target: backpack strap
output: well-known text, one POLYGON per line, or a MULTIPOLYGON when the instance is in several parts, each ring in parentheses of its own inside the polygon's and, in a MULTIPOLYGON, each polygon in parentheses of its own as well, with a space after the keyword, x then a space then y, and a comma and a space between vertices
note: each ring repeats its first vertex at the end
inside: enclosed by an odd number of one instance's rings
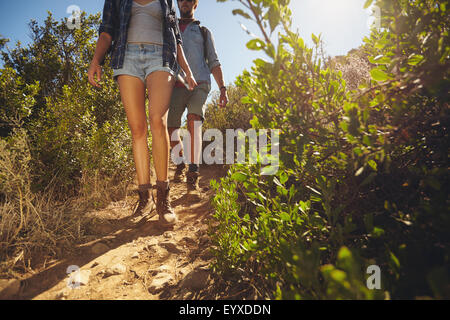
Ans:
POLYGON ((200 29, 202 35, 203 41, 204 57, 206 61, 208 60, 207 57, 208 50, 207 49, 207 44, 208 34, 209 30, 204 26, 202 26, 198 20, 195 20, 194 23, 198 25, 200 29))
POLYGON ((207 55, 208 51, 207 48, 208 30, 206 27, 199 25, 200 30, 203 38, 204 54, 204 57, 206 61, 208 60, 207 55))

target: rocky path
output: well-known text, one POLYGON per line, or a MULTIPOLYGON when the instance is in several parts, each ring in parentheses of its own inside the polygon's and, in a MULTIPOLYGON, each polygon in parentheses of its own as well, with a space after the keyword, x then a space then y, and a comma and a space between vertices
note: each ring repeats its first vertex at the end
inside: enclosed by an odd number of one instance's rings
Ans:
MULTIPOLYGON (((196 194, 187 194, 185 183, 172 183, 171 198, 172 204, 179 218, 178 224, 170 230, 159 227, 157 216, 144 218, 139 221, 130 221, 131 207, 134 197, 110 204, 106 209, 90 213, 95 221, 99 221, 94 226, 97 236, 90 242, 80 245, 72 255, 51 265, 22 281, 20 291, 16 297, 22 299, 50 300, 61 299, 73 300, 82 299, 204 299, 217 299, 208 289, 214 280, 209 267, 212 261, 212 256, 208 249, 211 244, 208 234, 208 221, 213 211, 210 200, 214 193, 209 186, 210 180, 224 175, 223 167, 216 166, 206 166, 201 170, 200 192, 196 194)), ((174 167, 170 171, 172 178, 174 167)))

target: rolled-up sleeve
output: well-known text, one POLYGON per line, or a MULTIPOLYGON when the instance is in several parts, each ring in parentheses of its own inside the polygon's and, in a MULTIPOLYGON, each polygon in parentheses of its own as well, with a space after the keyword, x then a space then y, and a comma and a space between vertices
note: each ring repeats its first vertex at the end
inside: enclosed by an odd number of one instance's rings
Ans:
POLYGON ((183 42, 182 41, 181 33, 179 27, 178 19, 176 13, 175 6, 173 1, 171 1, 171 13, 173 16, 174 22, 172 25, 174 33, 176 39, 176 43, 182 45, 183 42))
POLYGON ((179 27, 178 21, 177 20, 176 25, 175 30, 174 30, 177 43, 177 44, 181 44, 181 46, 183 42, 182 41, 181 33, 179 27))
POLYGON ((215 46, 214 39, 212 33, 207 29, 206 50, 208 66, 211 72, 216 67, 221 65, 219 60, 215 46))
POLYGON ((103 32, 105 32, 109 34, 114 40, 115 36, 115 25, 117 17, 117 14, 114 2, 116 0, 105 0, 105 2, 103 12, 102 22, 99 28, 99 35, 103 32))

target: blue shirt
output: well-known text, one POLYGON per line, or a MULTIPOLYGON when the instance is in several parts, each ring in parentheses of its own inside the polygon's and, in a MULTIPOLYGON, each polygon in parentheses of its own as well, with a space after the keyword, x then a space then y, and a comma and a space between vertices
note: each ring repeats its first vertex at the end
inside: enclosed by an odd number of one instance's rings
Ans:
POLYGON ((206 82, 211 83, 211 79, 210 74, 215 67, 220 66, 220 64, 215 47, 214 40, 211 32, 207 28, 206 39, 204 39, 200 28, 200 21, 193 21, 187 25, 186 29, 181 34, 183 45, 183 49, 188 63, 197 82, 206 82))
MULTIPOLYGON (((131 12, 133 0, 105 0, 102 22, 99 29, 99 34, 106 32, 111 36, 113 41, 109 51, 111 54, 111 67, 114 69, 119 69, 123 67, 126 47, 129 22, 131 16, 131 12)), ((177 44, 182 44, 182 41, 178 25, 175 8, 173 0, 158 0, 160 1, 164 17, 163 18, 163 66, 168 67, 175 72, 178 72, 177 55, 177 44)))

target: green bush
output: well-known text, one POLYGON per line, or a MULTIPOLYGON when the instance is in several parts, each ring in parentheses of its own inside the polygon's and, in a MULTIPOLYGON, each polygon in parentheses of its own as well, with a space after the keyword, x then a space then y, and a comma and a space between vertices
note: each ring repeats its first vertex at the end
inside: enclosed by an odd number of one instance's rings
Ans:
MULTIPOLYGON (((5 68, 1 70, 2 81, 9 85, 2 88, 1 111, 9 116, 4 119, 12 119, 28 132, 32 156, 33 190, 38 191, 45 190, 51 182, 58 186, 60 199, 80 194, 80 179, 96 175, 115 183, 122 180, 128 181, 133 168, 132 163, 131 141, 124 111, 120 101, 119 90, 112 78, 112 71, 106 60, 101 90, 92 88, 87 81, 87 70, 94 52, 100 15, 88 16, 83 13, 81 18, 82 28, 72 30, 68 29, 64 20, 56 22, 50 13, 42 26, 33 21, 29 24, 33 41, 28 47, 22 47, 19 43, 14 49, 2 52, 5 68), (12 90, 13 84, 17 87, 16 91, 12 90), (28 98, 22 99, 21 92, 28 98), (20 100, 15 99, 18 94, 20 100)), ((10 130, 14 126, 10 124, 6 129, 10 130)))
POLYGON ((253 19, 261 29, 264 39, 255 39, 246 44, 248 48, 265 52, 270 60, 256 59, 251 71, 239 77, 237 84, 247 94, 241 101, 249 106, 253 116, 251 123, 255 129, 267 128, 280 129, 280 169, 276 176, 260 176, 260 165, 234 165, 226 178, 212 184, 217 193, 214 202, 219 230, 212 233, 215 244, 216 270, 223 273, 235 272, 260 281, 265 296, 287 299, 365 299, 432 297, 445 298, 450 297, 449 274, 449 229, 447 152, 448 148, 448 71, 449 64, 448 13, 446 4, 436 4, 432 1, 398 2, 380 0, 375 2, 382 10, 382 30, 373 30, 362 48, 374 66, 370 71, 371 81, 351 91, 348 87, 341 71, 325 66, 317 53, 321 38, 312 35, 316 48, 308 48, 298 34, 291 31, 289 1, 273 0, 269 1, 244 1, 250 10, 249 16, 240 9, 233 12, 253 19), (382 290, 370 290, 366 287, 367 269, 371 265, 379 265, 382 275, 382 290), (278 46, 272 43, 269 36, 275 29, 279 29, 278 46))
POLYGON ((224 133, 225 133, 226 129, 235 128, 239 128, 245 131, 251 127, 250 122, 253 116, 251 112, 247 106, 240 101, 245 96, 245 92, 240 88, 232 85, 227 88, 228 97, 229 101, 227 107, 223 108, 219 106, 220 93, 216 93, 211 102, 207 106, 203 128, 204 130, 211 129, 217 129, 224 133))

